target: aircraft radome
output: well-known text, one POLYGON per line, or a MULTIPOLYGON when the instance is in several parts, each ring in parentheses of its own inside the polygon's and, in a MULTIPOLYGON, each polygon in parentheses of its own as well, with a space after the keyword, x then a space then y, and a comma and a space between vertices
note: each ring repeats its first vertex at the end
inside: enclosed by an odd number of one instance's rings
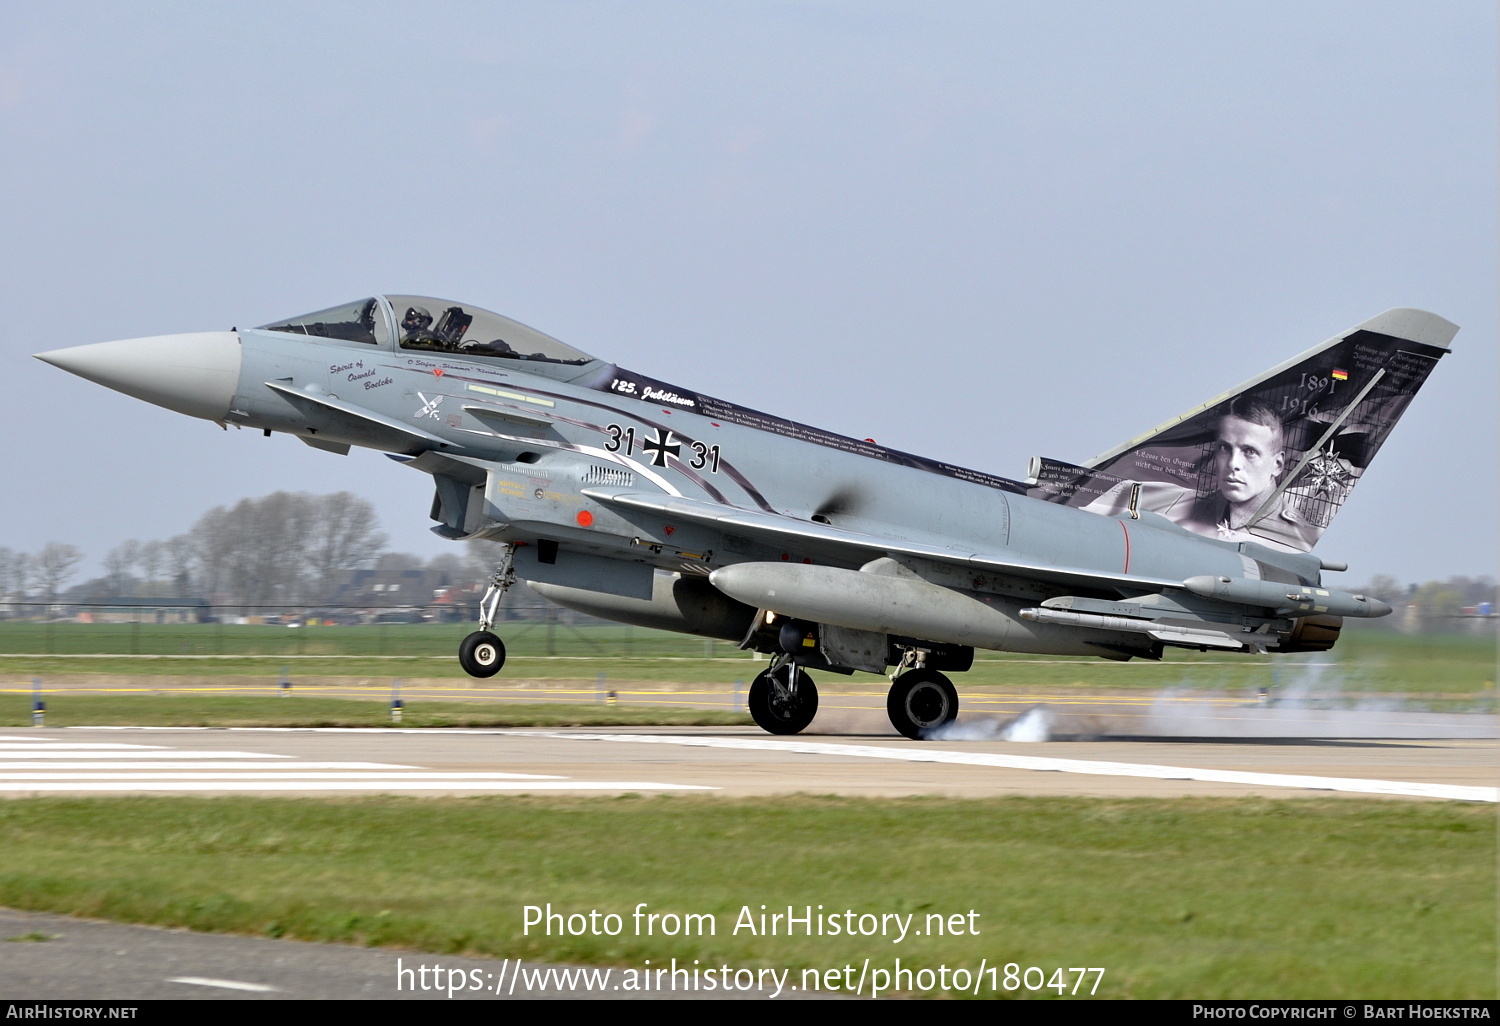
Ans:
POLYGON ((104 342, 38 354, 45 362, 135 397, 213 422, 294 434, 313 448, 344 455, 353 445, 378 449, 433 479, 433 530, 449 539, 486 538, 508 545, 481 607, 480 629, 463 640, 458 657, 467 673, 484 678, 501 670, 506 649, 490 629, 502 593, 518 577, 561 606, 616 621, 734 641, 773 658, 752 684, 748 704, 757 723, 774 734, 795 734, 814 719, 818 692, 806 670, 894 672, 887 705, 895 729, 917 739, 954 719, 959 701, 947 674, 969 669, 975 649, 1158 660, 1167 646, 1232 653, 1323 651, 1335 645, 1344 617, 1377 617, 1392 611, 1379 600, 1324 585, 1322 573, 1347 569, 1311 552, 1458 329, 1435 314, 1391 309, 1152 430, 1079 465, 1033 458, 1028 481, 1009 480, 788 421, 620 368, 507 318, 463 303, 388 294, 255 328, 104 342))

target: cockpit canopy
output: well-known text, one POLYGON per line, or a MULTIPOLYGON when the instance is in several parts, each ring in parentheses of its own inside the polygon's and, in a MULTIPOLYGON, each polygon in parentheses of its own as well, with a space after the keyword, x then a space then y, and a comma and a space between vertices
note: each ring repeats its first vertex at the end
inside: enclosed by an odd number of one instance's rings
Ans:
POLYGON ((379 301, 373 297, 281 321, 261 326, 263 330, 277 331, 374 344, 384 343, 391 335, 383 324, 379 301), (376 337, 379 330, 386 338, 376 337))
POLYGON ((593 358, 543 333, 501 315, 483 309, 433 297, 390 295, 359 300, 261 327, 266 330, 385 346, 394 339, 402 349, 575 366, 589 364, 593 358))

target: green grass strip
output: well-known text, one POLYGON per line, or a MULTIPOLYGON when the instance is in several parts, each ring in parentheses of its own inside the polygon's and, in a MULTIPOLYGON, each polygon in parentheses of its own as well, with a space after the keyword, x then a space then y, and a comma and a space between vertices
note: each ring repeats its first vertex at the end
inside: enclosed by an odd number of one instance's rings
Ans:
MULTIPOLYGON (((387 701, 325 698, 300 695, 289 697, 218 695, 141 695, 135 696, 75 695, 64 692, 46 695, 45 725, 49 727, 121 725, 164 727, 368 727, 393 725, 387 701)), ((653 725, 699 726, 752 724, 749 714, 662 706, 558 703, 482 702, 469 703, 421 700, 404 706, 400 727, 533 727, 653 725)), ((30 696, 0 694, 0 727, 19 727, 31 724, 30 696)))
POLYGON ((1495 810, 1466 804, 1357 800, 1003 798, 878 800, 814 797, 750 800, 627 797, 618 799, 472 798, 447 799, 37 798, 0 803, 0 905, 191 928, 413 949, 625 966, 680 960, 799 969, 891 964, 898 955, 908 967, 1003 965, 1108 968, 1099 996, 1167 998, 1494 998, 1495 810), (978 937, 763 937, 731 932, 742 906, 884 913, 978 913, 978 937), (706 937, 522 935, 522 905, 549 903, 563 913, 651 911, 712 914, 718 931, 706 937))

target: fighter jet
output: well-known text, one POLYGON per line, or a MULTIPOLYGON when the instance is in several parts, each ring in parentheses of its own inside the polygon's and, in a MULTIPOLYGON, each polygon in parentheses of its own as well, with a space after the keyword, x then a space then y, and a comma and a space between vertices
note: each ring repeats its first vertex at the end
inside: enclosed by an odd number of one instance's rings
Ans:
POLYGON ((960 704, 949 674, 970 669, 976 649, 1115 659, 1160 659, 1167 647, 1238 653, 1324 652, 1336 643, 1344 617, 1379 617, 1392 609, 1377 599, 1324 585, 1322 573, 1348 569, 1311 551, 1458 330, 1434 313, 1391 309, 1081 465, 1035 458, 1024 482, 960 467, 780 418, 621 368, 506 317, 470 305, 422 296, 383 295, 254 328, 113 341, 37 354, 40 360, 129 395, 217 424, 287 433, 326 453, 371 447, 432 478, 434 531, 448 539, 492 539, 506 546, 458 659, 469 675, 486 678, 502 670, 506 647, 492 629, 500 599, 518 577, 558 605, 610 620, 731 641, 770 658, 747 696, 754 720, 772 734, 796 734, 814 720, 819 694, 809 671, 890 673, 888 716, 898 733, 919 740, 954 720, 960 704))

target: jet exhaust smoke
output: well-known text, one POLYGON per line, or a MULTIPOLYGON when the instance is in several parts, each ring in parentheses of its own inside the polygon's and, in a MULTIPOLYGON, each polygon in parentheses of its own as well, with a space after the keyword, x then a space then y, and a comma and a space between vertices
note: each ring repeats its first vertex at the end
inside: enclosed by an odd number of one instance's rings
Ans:
POLYGON ((1353 738, 1467 738, 1500 736, 1500 726, 1491 708, 1460 712, 1434 712, 1407 698, 1359 694, 1345 667, 1327 660, 1283 663, 1278 669, 1278 684, 1260 695, 1178 687, 1157 693, 1142 722, 1102 732, 1164 737, 1353 738))
POLYGON ((1056 709, 1036 704, 1015 717, 969 716, 927 733, 924 740, 943 742, 1035 742, 1139 738, 1356 739, 1500 738, 1500 722, 1492 700, 1480 700, 1470 709, 1432 711, 1419 699, 1363 693, 1358 665, 1339 664, 1326 658, 1303 661, 1284 661, 1276 669, 1276 684, 1263 692, 1208 686, 1188 680, 1146 698, 1115 705, 1102 695, 1100 705, 1072 703, 1056 709))
POLYGON ((1046 706, 1037 705, 1008 721, 987 717, 957 721, 925 734, 925 740, 948 741, 991 741, 995 740, 1026 743, 1045 742, 1052 739, 1053 716, 1046 706))

